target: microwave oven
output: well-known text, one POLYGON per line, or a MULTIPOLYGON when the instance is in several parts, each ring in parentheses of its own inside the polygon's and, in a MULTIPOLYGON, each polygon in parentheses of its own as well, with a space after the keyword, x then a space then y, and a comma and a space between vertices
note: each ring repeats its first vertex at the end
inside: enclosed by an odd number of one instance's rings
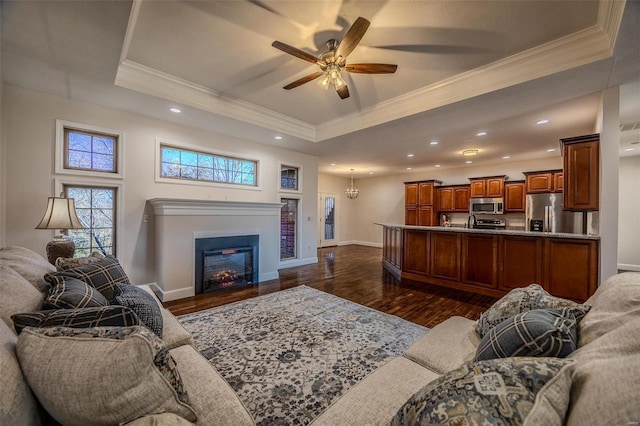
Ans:
POLYGON ((469 208, 470 214, 504 214, 504 203, 503 198, 471 198, 470 201, 470 206, 469 208))

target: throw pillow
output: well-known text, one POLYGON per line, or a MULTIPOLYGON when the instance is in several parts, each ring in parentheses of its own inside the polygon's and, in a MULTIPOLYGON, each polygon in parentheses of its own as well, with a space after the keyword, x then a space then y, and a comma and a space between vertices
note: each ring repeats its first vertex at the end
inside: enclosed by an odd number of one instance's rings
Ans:
POLYGON ((570 360, 554 358, 534 358, 520 357, 469 363, 438 378, 414 394, 399 410, 390 425, 465 425, 470 424, 485 425, 521 425, 532 408, 537 394, 570 360))
POLYGON ((58 257, 55 262, 56 269, 59 271, 71 269, 86 265, 97 261, 104 258, 105 255, 97 251, 93 251, 90 255, 86 257, 76 258, 68 258, 58 257))
POLYGON ((45 279, 53 285, 57 284, 56 277, 68 277, 81 280, 93 287, 103 294, 107 300, 112 300, 114 295, 113 290, 115 282, 130 283, 129 279, 117 260, 114 256, 108 256, 104 258, 86 265, 45 275, 45 279))
POLYGON ((142 325, 144 325, 153 331, 158 337, 162 338, 163 330, 163 322, 162 313, 159 306, 154 297, 141 288, 128 284, 116 283, 114 287, 114 296, 112 303, 130 308, 137 315, 140 320, 142 325))
POLYGON ((51 281, 56 283, 52 288, 49 295, 44 302, 44 307, 50 309, 67 309, 106 306, 109 304, 107 299, 98 291, 84 282, 73 278, 61 276, 57 276, 51 281))
POLYGON ((25 328, 18 337, 16 352, 26 379, 40 402, 55 420, 65 425, 109 425, 126 423, 147 414, 168 412, 177 414, 193 422, 197 420, 173 358, 162 341, 143 326, 127 327, 103 327, 80 329, 62 327, 44 328, 25 328))
POLYGON ((577 348, 577 327, 579 320, 586 314, 579 308, 563 308, 561 309, 545 309, 533 310, 518 314, 502 322, 492 329, 483 337, 477 350, 475 360, 478 361, 498 358, 532 356, 564 358, 577 348))
POLYGON ((517 314, 535 309, 574 307, 580 306, 587 312, 589 307, 572 301, 556 297, 551 295, 538 284, 532 284, 523 288, 513 289, 484 312, 481 315, 476 326, 476 330, 482 338, 491 329, 503 321, 517 314))
POLYGON ((125 327, 129 326, 140 325, 140 321, 134 312, 128 308, 123 306, 111 305, 112 306, 95 307, 72 309, 66 309, 50 310, 31 312, 16 314, 11 317, 17 334, 20 334, 23 328, 28 327, 40 328, 58 326, 77 328, 103 327, 107 326, 116 327, 120 326, 125 327))

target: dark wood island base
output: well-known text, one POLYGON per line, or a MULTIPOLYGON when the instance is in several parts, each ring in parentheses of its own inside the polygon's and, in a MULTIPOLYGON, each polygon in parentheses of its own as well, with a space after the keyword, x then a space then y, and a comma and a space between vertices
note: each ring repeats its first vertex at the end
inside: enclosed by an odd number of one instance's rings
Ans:
POLYGON ((512 289, 526 286, 532 283, 539 284, 553 295, 582 302, 594 293, 598 285, 599 237, 590 235, 545 233, 537 232, 493 230, 378 224, 383 227, 383 266, 396 277, 496 297, 500 297, 512 289))

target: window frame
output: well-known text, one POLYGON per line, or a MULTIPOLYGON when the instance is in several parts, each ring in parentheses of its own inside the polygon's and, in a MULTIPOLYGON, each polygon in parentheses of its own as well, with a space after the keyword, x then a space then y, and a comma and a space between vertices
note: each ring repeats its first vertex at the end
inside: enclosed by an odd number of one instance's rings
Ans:
POLYGON ((115 190, 115 196, 114 200, 115 204, 114 220, 115 234, 114 232, 115 243, 113 246, 113 255, 117 257, 122 255, 124 236, 124 231, 123 227, 124 221, 124 187, 122 183, 118 182, 93 179, 82 179, 70 178, 56 178, 54 181, 54 193, 59 194, 64 193, 64 186, 74 186, 92 188, 107 188, 115 190))
POLYGON ((297 194, 303 194, 303 166, 290 162, 286 162, 278 161, 277 177, 278 179, 277 185, 280 193, 297 194), (297 168, 298 172, 298 177, 297 181, 298 187, 297 189, 285 188, 281 187, 281 173, 282 167, 286 167, 297 168))
POLYGON ((212 150, 205 147, 188 144, 159 137, 156 138, 155 159, 155 181, 159 183, 164 183, 193 185, 229 188, 244 190, 253 190, 262 191, 261 181, 262 175, 261 170, 261 162, 259 159, 219 150, 212 150), (178 150, 187 151, 222 157, 243 161, 250 161, 255 163, 255 185, 250 185, 238 183, 231 183, 179 178, 166 177, 162 176, 162 147, 174 148, 178 150))
POLYGON ((56 119, 55 158, 55 173, 60 174, 82 176, 88 176, 109 179, 124 179, 124 132, 116 130, 99 127, 82 123, 73 122, 59 119, 56 119), (65 135, 67 129, 96 134, 102 134, 116 138, 114 159, 115 163, 115 172, 73 168, 67 168, 67 145, 65 135))

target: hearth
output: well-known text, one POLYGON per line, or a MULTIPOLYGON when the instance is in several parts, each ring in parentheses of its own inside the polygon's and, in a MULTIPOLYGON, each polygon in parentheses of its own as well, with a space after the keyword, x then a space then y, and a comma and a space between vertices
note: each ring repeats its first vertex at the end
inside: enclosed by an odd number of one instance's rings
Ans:
POLYGON ((258 257, 259 235, 240 236, 207 238, 199 238, 195 240, 195 293, 199 294, 254 284, 258 282, 258 257))

